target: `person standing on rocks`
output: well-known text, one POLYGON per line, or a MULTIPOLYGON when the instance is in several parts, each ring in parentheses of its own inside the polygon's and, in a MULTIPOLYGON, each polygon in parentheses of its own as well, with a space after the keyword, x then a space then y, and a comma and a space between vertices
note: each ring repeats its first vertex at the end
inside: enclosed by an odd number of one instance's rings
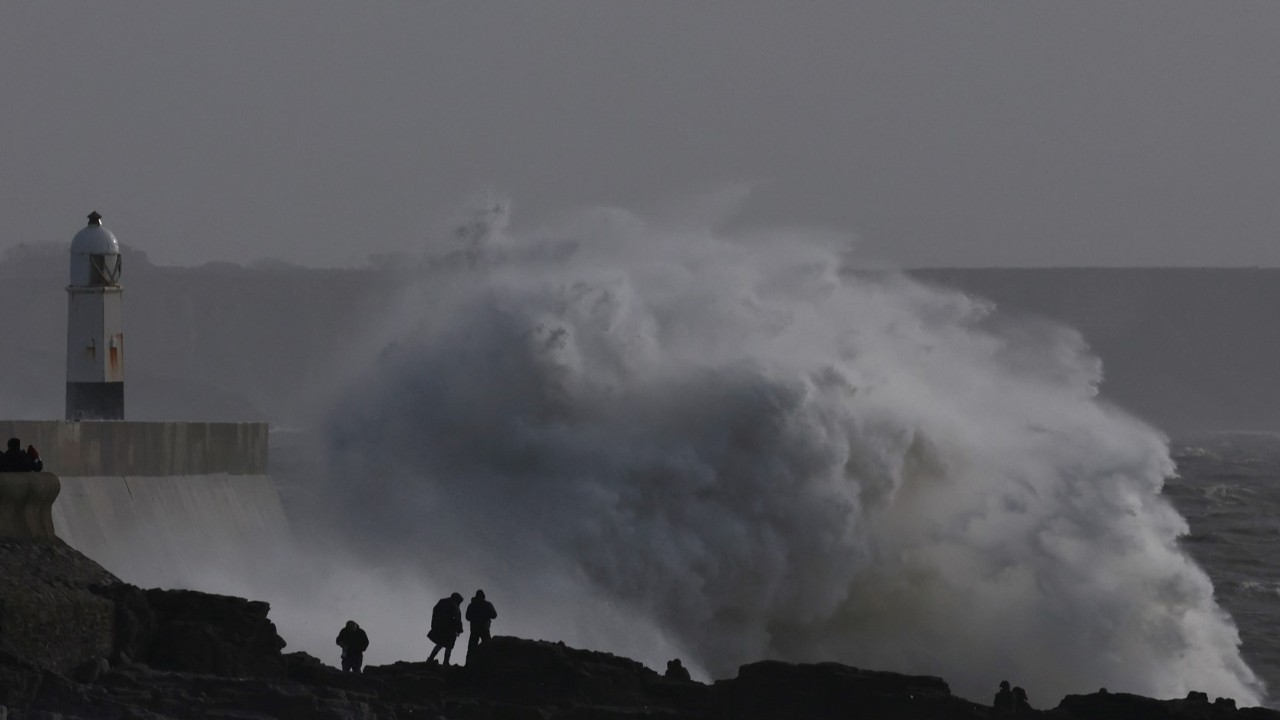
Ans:
POLYGON ((1013 712, 1015 705, 1015 699, 1008 680, 1002 680, 999 685, 999 689, 993 700, 993 709, 1000 713, 1009 713, 1013 712))
POLYGON ((354 621, 348 621, 336 638, 336 644, 342 648, 342 671, 358 674, 362 672, 363 654, 369 644, 369 640, 365 631, 354 621))
POLYGON ((1020 686, 1016 686, 1012 688, 1013 702, 1013 709, 1015 713, 1025 714, 1034 710, 1030 704, 1028 698, 1026 691, 1020 686))
POLYGON ((674 680, 690 681, 691 677, 689 672, 682 664, 681 660, 677 658, 667 662, 667 667, 663 677, 674 680))
POLYGON ((470 626, 468 649, 468 662, 472 653, 477 646, 491 639, 490 627, 492 620, 496 619, 497 613, 493 605, 485 599, 484 590, 477 590, 475 595, 469 603, 465 613, 465 617, 470 626))
POLYGON ((428 663, 433 662, 441 649, 445 650, 443 658, 443 665, 447 666, 457 637, 463 632, 461 605, 463 601, 463 595, 455 592, 450 596, 437 602, 432 611, 431 629, 428 633, 428 637, 435 645, 428 659, 428 663))

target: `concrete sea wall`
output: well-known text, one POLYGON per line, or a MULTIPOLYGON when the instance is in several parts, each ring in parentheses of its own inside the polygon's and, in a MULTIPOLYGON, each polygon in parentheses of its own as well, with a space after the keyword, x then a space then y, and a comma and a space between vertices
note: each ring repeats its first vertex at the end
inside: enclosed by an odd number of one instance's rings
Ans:
POLYGON ((265 423, 205 423, 102 421, 0 421, 0 442, 12 436, 38 448, 47 470, 61 479, 61 491, 52 508, 52 522, 57 536, 127 582, 145 586, 207 588, 215 578, 233 576, 290 541, 289 525, 278 494, 267 470, 267 427, 265 423))
POLYGON ((62 477, 123 475, 128 476, 186 476, 223 473, 238 475, 263 475, 267 473, 268 435, 266 423, 87 421, 26 421, 0 420, 0 442, 14 436, 19 438, 23 448, 30 444, 38 448, 47 470, 62 477))
POLYGON ((205 588, 205 577, 232 575, 289 542, 290 535, 282 504, 268 475, 232 475, 224 473, 182 476, 98 476, 62 478, 62 491, 52 513, 56 535, 123 579, 142 586, 205 588))

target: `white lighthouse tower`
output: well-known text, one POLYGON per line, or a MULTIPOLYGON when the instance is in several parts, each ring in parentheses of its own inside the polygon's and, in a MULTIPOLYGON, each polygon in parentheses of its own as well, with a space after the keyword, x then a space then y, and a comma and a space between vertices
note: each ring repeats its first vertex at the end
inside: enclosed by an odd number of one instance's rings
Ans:
POLYGON ((118 240, 102 223, 102 216, 95 211, 88 216, 88 226, 80 230, 72 240, 70 255, 70 282, 67 288, 68 295, 66 420, 122 420, 124 416, 124 343, 122 312, 121 259, 118 240))

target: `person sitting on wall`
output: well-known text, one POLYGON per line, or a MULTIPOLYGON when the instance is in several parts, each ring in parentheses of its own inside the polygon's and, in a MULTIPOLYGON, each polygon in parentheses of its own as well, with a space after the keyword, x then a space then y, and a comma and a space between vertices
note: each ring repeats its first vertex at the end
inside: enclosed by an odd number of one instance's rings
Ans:
POLYGON ((29 444, 26 453, 27 454, 31 470, 35 472, 39 472, 43 471, 43 462, 34 446, 29 444))
POLYGON ((368 648, 369 640, 365 631, 354 621, 349 620, 336 638, 336 644, 342 648, 341 662, 343 671, 361 674, 363 659, 363 653, 368 648))
POLYGON ((687 669, 683 665, 679 658, 668 661, 666 670, 664 677, 668 679, 688 681, 692 679, 687 669))
POLYGON ((9 438, 6 450, 0 457, 0 472, 28 472, 33 470, 32 464, 29 455, 21 449, 21 444, 19 438, 9 438))

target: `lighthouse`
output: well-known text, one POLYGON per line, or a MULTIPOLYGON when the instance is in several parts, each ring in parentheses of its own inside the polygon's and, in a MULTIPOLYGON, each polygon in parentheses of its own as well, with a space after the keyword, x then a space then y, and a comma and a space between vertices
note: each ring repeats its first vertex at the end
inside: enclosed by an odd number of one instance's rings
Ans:
POLYGON ((68 287, 68 307, 66 381, 66 420, 124 420, 124 342, 122 313, 121 260, 118 240, 102 223, 102 216, 95 211, 88 216, 89 223, 73 237, 70 253, 70 281, 68 287))

